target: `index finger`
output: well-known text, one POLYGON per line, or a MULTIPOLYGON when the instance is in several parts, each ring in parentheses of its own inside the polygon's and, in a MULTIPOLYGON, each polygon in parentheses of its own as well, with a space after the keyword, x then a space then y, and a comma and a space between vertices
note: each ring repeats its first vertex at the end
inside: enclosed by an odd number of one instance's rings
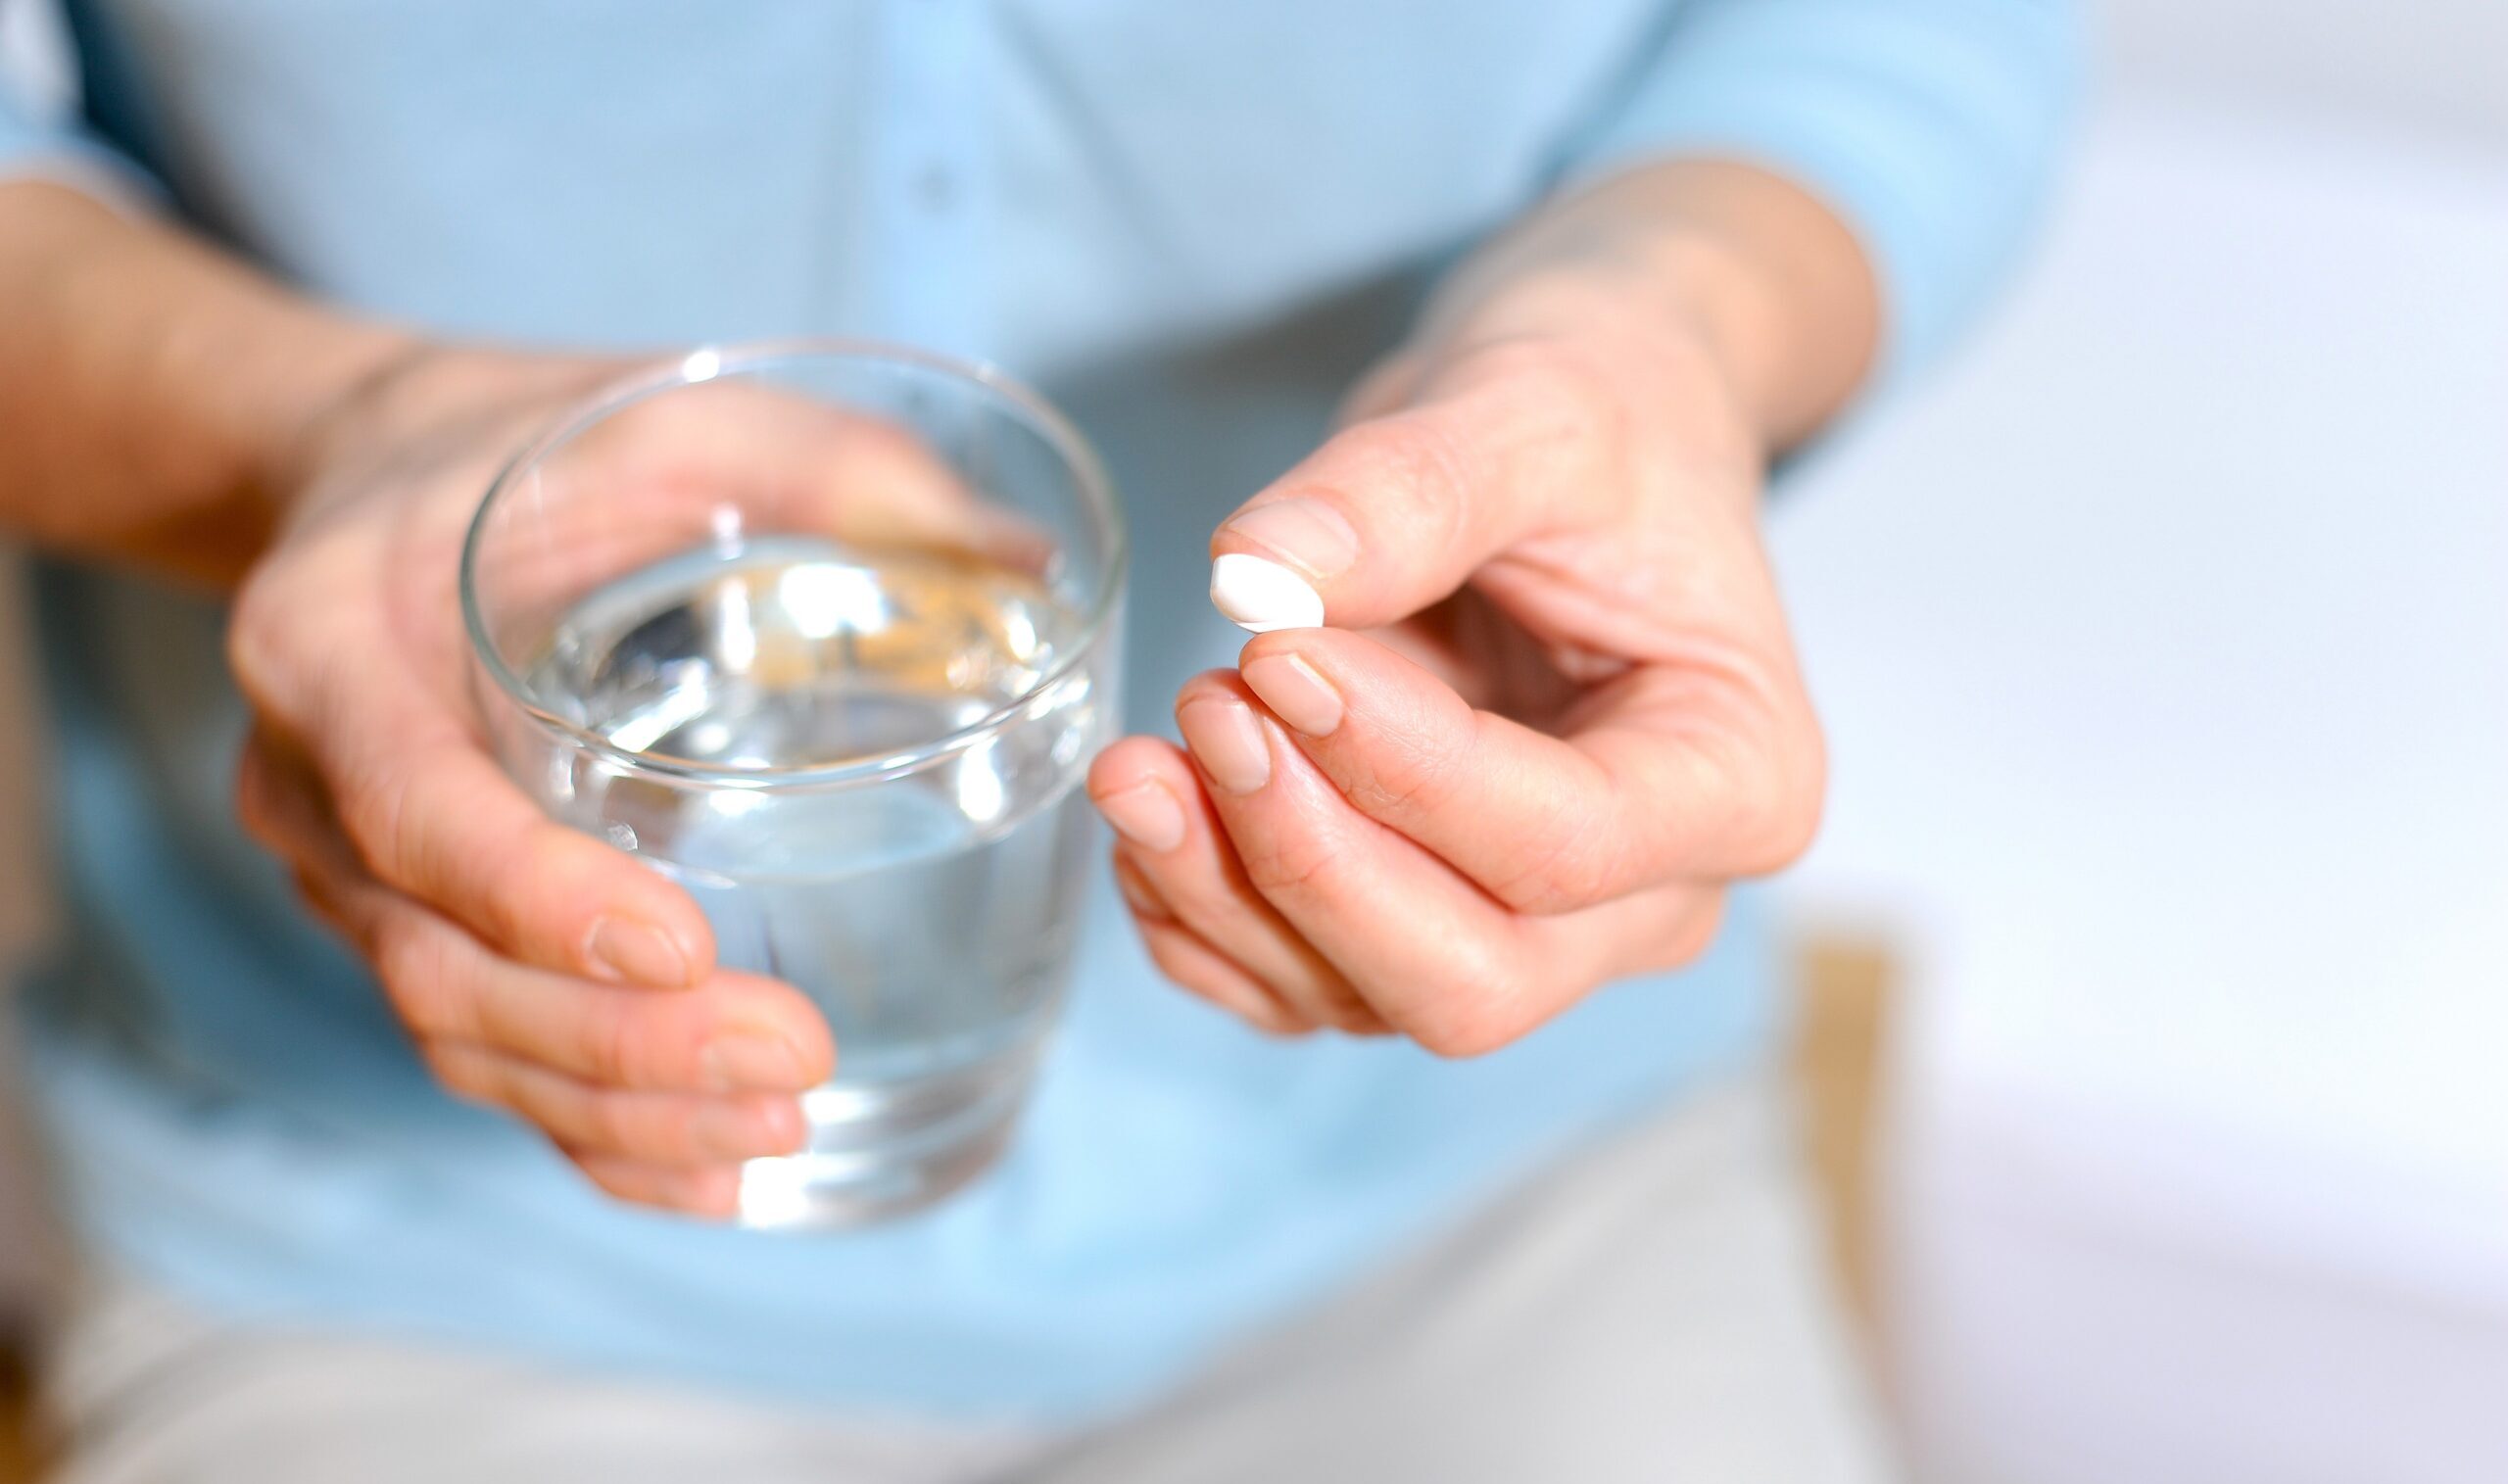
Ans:
POLYGON ((1605 369, 1561 347, 1501 345, 1479 351, 1427 383, 1413 406, 1347 427, 1228 518, 1213 536, 1214 598, 1229 617, 1251 627, 1371 627, 1403 618, 1450 596, 1493 555, 1546 530, 1587 526, 1627 498, 1632 442, 1605 369), (1259 602, 1278 597, 1300 606, 1294 584, 1303 584, 1322 604, 1284 622, 1238 607, 1228 590, 1241 583, 1259 602))
POLYGON ((391 714, 369 712, 357 734, 338 742, 320 766, 346 833, 370 870, 384 882, 436 907, 505 956, 535 967, 658 988, 686 987, 701 981, 714 967, 714 939, 703 914, 686 892, 630 855, 545 816, 471 739, 451 727, 395 732, 391 714))

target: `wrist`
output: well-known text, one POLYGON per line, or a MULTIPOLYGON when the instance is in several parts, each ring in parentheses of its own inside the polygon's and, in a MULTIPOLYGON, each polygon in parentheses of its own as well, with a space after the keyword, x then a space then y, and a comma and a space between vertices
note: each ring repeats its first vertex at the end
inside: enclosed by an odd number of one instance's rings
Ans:
POLYGON ((1704 354, 1745 413, 1764 453, 1773 454, 1812 433, 1846 402, 1868 369, 1878 339, 1878 294, 1858 245, 1827 210, 1789 181, 1743 165, 1686 160, 1642 168, 1549 204, 1478 253, 1441 288, 1425 323, 1433 330, 1465 323, 1506 325, 1510 331, 1642 336, 1704 354))
POLYGON ((338 361, 335 374, 301 406, 270 465, 271 488, 279 493, 281 521, 291 523, 336 475, 388 459, 414 439, 584 392, 619 371, 626 362, 607 358, 517 352, 402 335, 368 347, 362 359, 338 361))
POLYGON ((314 327, 291 349, 279 353, 289 363, 266 382, 251 480, 277 518, 283 518, 325 461, 335 431, 350 411, 436 352, 432 344, 420 337, 338 319, 314 327))
POLYGON ((1582 387, 1638 407, 1654 426, 1676 426, 1689 445, 1762 466, 1777 447, 1756 396, 1751 346, 1687 291, 1702 279, 1639 270, 1630 263, 1554 263, 1514 274, 1488 289, 1468 311, 1431 316, 1414 350, 1423 363, 1433 368, 1480 353, 1538 348, 1580 369, 1582 387))

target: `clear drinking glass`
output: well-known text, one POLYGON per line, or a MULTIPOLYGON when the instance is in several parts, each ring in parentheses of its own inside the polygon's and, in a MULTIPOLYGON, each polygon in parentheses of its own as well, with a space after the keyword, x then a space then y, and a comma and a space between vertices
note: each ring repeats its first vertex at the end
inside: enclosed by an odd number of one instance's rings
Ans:
POLYGON ((740 1220, 765 1227, 845 1226, 929 1205, 984 1172, 1006 1144, 1070 972, 1093 832, 1079 780, 1114 728, 1125 545, 1117 503, 1092 452, 1040 398, 991 370, 903 349, 833 341, 705 349, 600 396, 521 453, 492 485, 469 530, 460 590, 488 726, 505 770, 555 818, 634 853, 689 889, 714 924, 722 963, 791 981, 825 1012, 839 1046, 836 1079, 804 1095, 808 1147, 744 1168, 740 1220))

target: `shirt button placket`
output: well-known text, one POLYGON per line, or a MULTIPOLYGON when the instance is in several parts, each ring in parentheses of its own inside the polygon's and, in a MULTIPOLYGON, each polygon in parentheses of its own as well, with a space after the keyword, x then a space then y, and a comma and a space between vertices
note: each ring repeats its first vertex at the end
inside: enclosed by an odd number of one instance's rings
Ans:
POLYGON ((977 222, 986 123, 980 0, 886 0, 884 7, 886 108, 879 129, 884 144, 877 208, 887 222, 879 313, 898 338, 965 356, 985 351, 985 291, 977 222))

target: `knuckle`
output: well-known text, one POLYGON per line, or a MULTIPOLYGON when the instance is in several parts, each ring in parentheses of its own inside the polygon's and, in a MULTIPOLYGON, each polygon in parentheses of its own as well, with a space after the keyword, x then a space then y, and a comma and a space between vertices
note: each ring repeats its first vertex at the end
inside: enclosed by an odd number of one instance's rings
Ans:
POLYGON ((1816 838, 1820 815, 1818 804, 1794 800, 1779 806, 1765 826, 1765 843, 1754 868, 1754 874, 1772 874, 1793 865, 1807 852, 1816 838))
POLYGON ((1549 348, 1539 374, 1528 378, 1526 384, 1552 436, 1612 452, 1624 447, 1630 419, 1620 371, 1590 351, 1555 345, 1549 348))
POLYGON ((1333 1028, 1346 1033, 1361 1035, 1381 1033, 1385 1028, 1382 1020, 1358 991, 1345 982, 1326 981, 1318 999, 1327 1020, 1333 1028))
POLYGON ((1467 1006, 1445 1011, 1412 1028, 1409 1032, 1416 1042, 1435 1056, 1448 1060, 1471 1060, 1498 1050, 1516 1038, 1517 1032, 1507 1028, 1501 1019, 1479 1008, 1467 1006))
POLYGON ((1599 874, 1586 864, 1555 855, 1491 888, 1492 895, 1509 909, 1527 916, 1558 916, 1593 905, 1601 898, 1599 874))
POLYGON ((1304 832, 1278 834, 1252 844, 1238 840, 1237 853, 1248 882, 1260 892, 1298 895, 1326 892, 1326 878, 1334 865, 1334 852, 1328 843, 1304 832))
POLYGON ((581 1115, 582 1131, 588 1142, 615 1151, 655 1155, 670 1152, 657 1147, 662 1142, 654 1138, 653 1121, 645 1116, 644 1106, 632 1097, 615 1093, 591 1094, 581 1115))
POLYGON ((1799 860, 1815 840, 1825 808, 1826 769, 1817 739, 1773 765, 1758 805, 1752 810, 1746 836, 1754 844, 1740 863, 1744 874, 1755 876, 1777 873, 1799 860))
POLYGON ((1570 358, 1558 338, 1541 333, 1521 332, 1480 339, 1471 349, 1461 367, 1476 384, 1499 387, 1519 396, 1553 383, 1560 366, 1570 358))
POLYGON ((1455 801, 1469 780, 1471 749, 1447 744, 1406 729, 1386 729, 1378 735, 1375 747, 1354 760, 1368 771, 1350 787, 1353 804, 1374 816, 1416 819, 1441 811, 1455 801))
POLYGON ((1189 865, 1165 861, 1145 870, 1136 862, 1124 858, 1116 874, 1129 903, 1147 926, 1174 921, 1200 933, 1228 922, 1245 909, 1241 896, 1232 890, 1224 866, 1206 861, 1189 865))
POLYGON ((597 1152, 559 1140, 559 1150, 595 1186, 615 1199, 636 1204, 660 1205, 629 1168, 597 1152))
POLYGON ((583 1075, 595 1082, 615 1085, 626 1084, 642 1056, 649 1033, 642 1029, 642 1019, 627 1007, 606 1001, 586 1012, 578 1021, 573 1034, 583 1075))
POLYGON ((1451 950, 1453 961, 1445 988, 1428 998, 1401 1029, 1431 1054, 1450 1060, 1471 1059, 1498 1050, 1523 1035, 1534 1024, 1532 981, 1526 970, 1482 944, 1458 944, 1451 950))
POLYGON ((390 911, 381 914, 372 926, 368 945, 370 963, 389 999, 406 1023, 420 1033, 458 1033, 467 1028, 469 1018, 460 1011, 469 987, 461 981, 445 933, 414 911, 390 911))
POLYGON ((596 1010, 586 1018, 581 1031, 584 1060, 591 1080, 617 1087, 644 1088, 688 1084, 695 1080, 694 1063, 698 1038, 677 1014, 672 1000, 629 992, 604 996, 596 1010))
POLYGON ((1171 982, 1214 1003, 1226 1005, 1226 993, 1205 971, 1204 967, 1185 954, 1170 934, 1143 927, 1144 944, 1153 963, 1171 982))
POLYGON ((484 1068, 475 1056, 448 1049, 436 1043, 421 1041, 420 1054, 432 1077, 447 1090, 461 1099, 478 1104, 503 1106, 503 1101, 484 1068))
POLYGON ((536 934, 533 931, 549 913, 548 903, 571 882, 576 872, 564 848, 578 840, 591 841, 551 821, 533 819, 512 830, 470 827, 479 837, 459 847, 459 858, 469 865, 458 868, 448 861, 443 870, 428 870, 413 848, 405 846, 403 856, 428 879, 456 888, 465 905, 462 914, 493 940, 512 948, 527 948, 536 934))
POLYGON ((405 884, 410 877, 405 869, 407 806, 411 778, 407 763, 369 761, 343 766, 337 773, 335 791, 341 826, 365 867, 387 880, 405 884))
POLYGON ((1725 892, 1715 890, 1705 895, 1692 910, 1677 915, 1664 946, 1664 968, 1682 968, 1694 963, 1712 946, 1721 928, 1726 904, 1725 892))
POLYGON ((226 662, 240 689, 261 709, 269 709, 261 703, 278 690, 293 626, 285 619, 282 591, 276 569, 265 565, 245 581, 232 605, 224 645, 226 662))
POLYGON ((1807 852, 1817 837, 1825 812, 1827 774, 1825 742, 1815 722, 1808 730, 1808 737, 1791 761, 1782 787, 1783 798, 1776 826, 1776 845, 1780 865, 1790 864, 1807 852))
POLYGON ((1217 932, 1244 910, 1243 903, 1230 894, 1224 880, 1211 872, 1175 873, 1174 879, 1150 885, 1151 895, 1143 898, 1143 904, 1165 910, 1144 913, 1134 904, 1135 919, 1145 929, 1175 925, 1199 934, 1217 932))
POLYGON ((331 882, 322 873, 302 865, 292 865, 289 870, 290 880, 298 896, 310 912, 344 936, 355 939, 354 924, 331 882))
POLYGON ((1407 491, 1414 508, 1434 517, 1414 535, 1426 550, 1440 550, 1453 544, 1471 519, 1472 468, 1460 436, 1444 419, 1415 409, 1364 424, 1341 435, 1371 488, 1407 491))
POLYGON ((1156 934, 1147 944, 1151 958, 1163 975, 1173 983, 1214 1003, 1225 1005, 1230 1001, 1232 985, 1205 960, 1183 948, 1179 941, 1167 934, 1156 934))
POLYGON ((1530 336, 1493 342, 1473 353, 1471 370, 1502 391, 1521 428, 1538 445, 1564 450, 1596 451, 1612 456, 1626 448, 1631 427, 1624 370, 1582 343, 1530 336))
POLYGON ((1592 816, 1569 820, 1562 809, 1532 834, 1547 842, 1527 856, 1520 869, 1490 886, 1491 894, 1511 909, 1531 916, 1557 915, 1594 905, 1611 895, 1619 871, 1602 836, 1603 821, 1592 816))
POLYGON ((1687 968, 1702 958, 1713 944, 1721 928, 1726 908, 1726 893, 1722 887, 1711 887, 1684 893, 1669 906, 1651 935, 1633 944, 1625 972, 1664 972, 1687 968))

